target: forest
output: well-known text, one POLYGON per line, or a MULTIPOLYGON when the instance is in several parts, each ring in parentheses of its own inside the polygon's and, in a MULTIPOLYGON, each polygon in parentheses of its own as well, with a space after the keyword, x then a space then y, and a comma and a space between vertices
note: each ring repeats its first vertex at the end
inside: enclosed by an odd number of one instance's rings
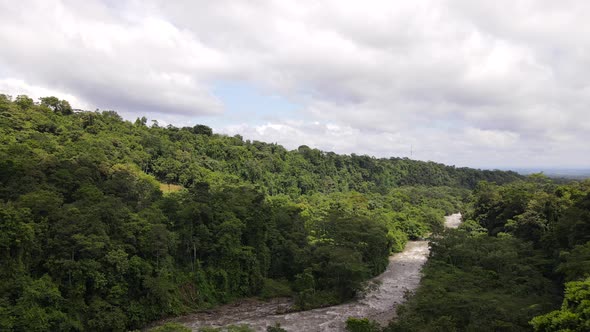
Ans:
POLYGON ((124 331, 142 328, 154 320, 209 308, 246 297, 292 296, 299 310, 347 302, 362 289, 363 281, 384 271, 390 254, 402 250, 406 241, 434 234, 430 258, 421 287, 400 311, 400 320, 387 328, 392 331, 476 331, 494 327, 496 331, 554 331, 556 327, 578 331, 588 330, 579 321, 589 322, 588 296, 590 264, 590 182, 556 184, 541 176, 524 177, 512 172, 469 169, 401 158, 377 158, 361 155, 341 155, 301 146, 292 152, 279 145, 213 133, 209 126, 163 127, 142 117, 133 122, 123 120, 115 111, 74 111, 68 102, 51 96, 36 101, 24 95, 0 97, 0 331, 124 331), (443 215, 462 210, 467 219, 457 231, 443 231, 443 215))
POLYGON ((590 331, 590 180, 558 184, 537 173, 525 180, 503 185, 482 182, 474 189, 470 204, 465 205, 465 220, 458 230, 446 230, 444 236, 432 240, 431 256, 425 268, 420 288, 398 312, 400 316, 398 321, 390 325, 387 331, 530 331, 544 332, 557 331, 590 331))

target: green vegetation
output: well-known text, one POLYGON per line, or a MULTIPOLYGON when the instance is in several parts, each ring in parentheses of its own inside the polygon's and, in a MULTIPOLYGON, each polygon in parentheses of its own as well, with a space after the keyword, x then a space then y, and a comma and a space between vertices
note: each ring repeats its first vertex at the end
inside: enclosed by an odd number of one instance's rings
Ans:
POLYGON ((253 332, 255 331, 246 325, 231 325, 221 328, 214 328, 208 327, 200 328, 199 331, 202 332, 253 332))
POLYGON ((346 330, 350 332, 377 332, 382 331, 378 323, 370 320, 366 318, 359 318, 349 317, 346 322, 346 330))
POLYGON ((263 283, 262 288, 260 292, 260 297, 263 299, 267 299, 279 297, 288 297, 293 295, 293 291, 291 288, 289 280, 285 279, 281 279, 279 280, 266 278, 263 283))
POLYGON ((273 326, 268 326, 266 330, 268 332, 288 332, 284 329, 283 329, 279 323, 277 323, 273 326))
POLYGON ((165 194, 176 192, 177 192, 183 189, 183 187, 179 185, 172 184, 166 183, 160 183, 160 190, 165 194))
POLYGON ((561 309, 552 312, 545 315, 535 317, 531 322, 534 327, 535 331, 564 331, 581 332, 590 330, 590 278, 587 278, 583 281, 575 281, 566 283, 565 297, 561 309))
POLYGON ((398 311, 400 318, 398 322, 392 326, 391 331, 520 331, 527 330, 529 318, 550 310, 557 297, 557 291, 551 281, 543 276, 543 269, 547 262, 530 245, 509 237, 503 238, 489 237, 485 235, 472 237, 461 230, 451 230, 442 238, 433 241, 432 256, 424 270, 425 277, 415 295, 398 311))
POLYGON ((67 102, 50 96, 37 103, 25 96, 13 98, 0 94, 0 312, 0 330, 31 331, 93 331, 138 329, 153 320, 213 306, 249 296, 273 297, 293 294, 300 309, 347 301, 358 292, 364 280, 383 271, 390 253, 401 250, 407 240, 442 230, 442 215, 459 210, 471 189, 482 179, 503 183, 522 178, 515 173, 466 169, 396 158, 387 159, 326 153, 303 146, 291 152, 281 146, 215 134, 205 125, 184 128, 148 126, 146 117, 133 122, 123 121, 116 112, 73 112, 67 102))
POLYGON ((399 310, 399 320, 388 327, 388 331, 580 331, 588 331, 590 327, 590 206, 590 181, 558 185, 541 175, 534 175, 525 180, 501 186, 483 182, 475 188, 470 209, 466 216, 467 221, 457 230, 450 230, 432 241, 431 257, 424 270, 424 277, 419 288, 399 310), (554 311, 561 301, 562 285, 565 280, 565 295, 561 309, 554 311))
POLYGON ((163 325, 149 330, 151 331, 149 332, 190 332, 192 331, 188 328, 180 324, 176 323, 167 323, 163 325))

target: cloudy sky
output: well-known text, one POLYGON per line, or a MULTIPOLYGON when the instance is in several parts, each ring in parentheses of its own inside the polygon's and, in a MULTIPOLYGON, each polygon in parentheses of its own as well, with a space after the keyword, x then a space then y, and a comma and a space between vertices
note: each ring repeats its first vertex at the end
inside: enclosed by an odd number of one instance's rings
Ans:
POLYGON ((590 1, 545 0, 477 1, 470 0, 394 1, 236 1, 113 1, 24 1, 0 0, 0 93, 27 94, 33 97, 52 95, 69 100, 76 109, 114 109, 129 120, 144 115, 163 124, 183 125, 206 124, 218 132, 295 147, 304 144, 328 151, 374 155, 379 157, 402 156, 436 161, 454 165, 480 167, 590 167, 590 1))

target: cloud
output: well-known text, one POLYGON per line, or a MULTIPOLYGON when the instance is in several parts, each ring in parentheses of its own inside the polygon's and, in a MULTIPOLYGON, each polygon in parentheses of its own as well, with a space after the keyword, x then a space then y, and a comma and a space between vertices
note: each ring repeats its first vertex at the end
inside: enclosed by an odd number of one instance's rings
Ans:
POLYGON ((396 155, 410 155, 410 140, 402 138, 400 134, 370 131, 366 132, 350 126, 345 126, 332 123, 328 123, 297 121, 287 121, 285 122, 271 122, 254 126, 247 124, 232 125, 219 129, 220 132, 230 135, 240 134, 249 139, 270 142, 279 142, 289 149, 295 149, 301 145, 310 144, 325 151, 331 151, 341 153, 350 153, 360 148, 363 154, 379 156, 385 156, 396 150, 396 155))
POLYGON ((518 141, 519 134, 506 131, 488 130, 484 130, 476 128, 466 128, 465 135, 468 140, 476 145, 482 145, 487 147, 491 147, 499 149, 512 146, 518 141))
POLYGON ((413 143, 417 146, 415 157, 473 166, 524 166, 539 163, 548 166, 589 166, 590 148, 581 142, 590 141, 590 116, 586 109, 590 102, 589 70, 590 24, 585 15, 590 9, 588 1, 532 1, 488 2, 437 0, 414 2, 368 1, 213 1, 27 1, 0 5, 0 43, 5 46, 0 54, 0 80, 17 80, 25 85, 53 90, 95 107, 116 109, 132 116, 148 113, 171 124, 207 114, 224 120, 225 101, 214 93, 215 82, 240 82, 270 95, 276 94, 300 106, 295 118, 279 118, 267 123, 226 123, 215 121, 217 128, 230 132, 241 130, 253 137, 295 146, 298 139, 310 145, 347 153, 364 153, 386 156, 403 155, 413 143))
POLYGON ((0 55, 0 62, 8 68, 8 77, 15 76, 31 85, 48 86, 79 97, 98 107, 113 108, 138 112, 168 112, 180 114, 208 114, 222 112, 222 103, 211 94, 206 85, 209 71, 214 70, 223 65, 222 54, 203 45, 190 33, 178 29, 171 23, 160 18, 135 12, 116 12, 99 2, 88 2, 88 8, 77 2, 39 1, 31 3, 22 2, 0 5, 3 27, 0 31, 0 40, 5 47, 0 55))
POLYGON ((60 91, 38 86, 33 86, 28 84, 22 80, 12 79, 4 79, 0 78, 0 92, 8 95, 12 97, 16 97, 19 95, 26 95, 36 100, 42 97, 51 96, 58 96, 61 98, 66 100, 80 108, 89 109, 92 107, 87 102, 73 95, 60 91))

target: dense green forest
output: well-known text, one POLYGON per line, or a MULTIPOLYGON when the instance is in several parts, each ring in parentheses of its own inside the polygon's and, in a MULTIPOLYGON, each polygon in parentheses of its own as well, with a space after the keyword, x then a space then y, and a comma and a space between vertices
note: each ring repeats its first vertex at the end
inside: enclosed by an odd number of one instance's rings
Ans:
MULTIPOLYGON (((402 249, 406 241, 442 229, 442 215, 461 209, 471 190, 482 180, 502 184, 523 178, 514 172, 483 171, 399 158, 381 159, 363 156, 328 153, 302 146, 292 152, 279 145, 216 134, 205 125, 181 128, 147 125, 146 117, 130 123, 112 111, 73 111, 68 102, 50 96, 37 102, 26 96, 0 96, 0 331, 33 331, 127 330, 139 328, 153 320, 222 304, 243 297, 293 296, 301 310, 350 300, 361 287, 364 280, 385 270, 388 254, 402 249)), ((557 237, 554 242, 569 250, 579 242, 564 244, 557 237)), ((490 233, 499 227, 499 217, 490 222, 490 233)), ((519 235, 517 224, 504 227, 519 235)), ((484 220, 482 210, 472 218, 484 220)))
POLYGON ((470 206, 467 210, 464 222, 458 230, 446 230, 444 236, 433 238, 431 256, 424 270, 424 277, 418 290, 399 311, 399 320, 391 325, 386 331, 536 331, 540 332, 561 331, 590 331, 590 180, 565 184, 556 184, 541 175, 533 175, 526 181, 519 181, 501 186, 484 182, 475 188, 470 206))

